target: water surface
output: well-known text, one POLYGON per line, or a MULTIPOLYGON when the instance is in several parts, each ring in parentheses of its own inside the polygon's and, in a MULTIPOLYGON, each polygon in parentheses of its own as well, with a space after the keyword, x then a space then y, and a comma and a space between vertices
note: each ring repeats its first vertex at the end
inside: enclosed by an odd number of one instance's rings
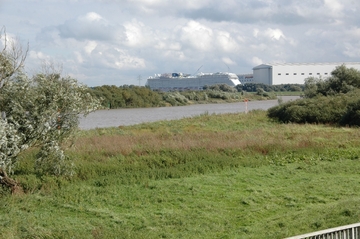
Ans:
MULTIPOLYGON (((229 103, 213 104, 201 104, 185 106, 169 107, 147 108, 116 109, 108 110, 100 110, 90 113, 86 118, 80 117, 80 129, 89 129, 111 127, 125 126, 149 122, 164 120, 168 120, 181 119, 181 118, 197 116, 203 114, 214 114, 235 113, 248 111, 256 109, 261 109, 266 110, 278 104, 278 100, 268 100, 264 101, 257 101, 229 103)), ((300 98, 297 96, 281 96, 282 100, 284 101, 294 100, 300 98)))

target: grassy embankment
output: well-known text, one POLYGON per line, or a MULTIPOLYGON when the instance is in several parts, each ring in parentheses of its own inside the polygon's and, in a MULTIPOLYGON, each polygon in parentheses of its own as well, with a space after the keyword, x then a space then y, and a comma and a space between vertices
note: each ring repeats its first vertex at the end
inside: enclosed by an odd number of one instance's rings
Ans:
POLYGON ((360 214, 360 130, 319 125, 278 124, 268 120, 263 111, 254 111, 247 114, 205 115, 176 121, 166 121, 119 128, 100 129, 80 132, 73 149, 67 152, 76 159, 78 174, 70 180, 47 176, 37 177, 31 174, 32 157, 28 154, 13 177, 23 184, 26 194, 10 196, 4 192, 0 195, 0 234, 2 238, 280 238, 347 224, 358 222, 360 214))

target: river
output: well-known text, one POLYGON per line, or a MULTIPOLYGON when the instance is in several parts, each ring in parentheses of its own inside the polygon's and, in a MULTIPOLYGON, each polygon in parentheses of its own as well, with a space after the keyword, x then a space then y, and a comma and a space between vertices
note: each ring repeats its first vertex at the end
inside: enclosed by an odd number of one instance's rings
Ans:
MULTIPOLYGON (((249 111, 256 109, 266 110, 278 104, 278 100, 268 100, 264 101, 255 101, 230 103, 212 104, 200 104, 184 106, 168 107, 146 108, 117 109, 107 110, 99 110, 91 113, 86 117, 81 117, 79 127, 84 130, 98 128, 125 126, 149 122, 164 120, 172 120, 196 116, 203 114, 214 114, 235 113, 249 111)), ((281 96, 283 102, 298 99, 298 96, 281 96)))

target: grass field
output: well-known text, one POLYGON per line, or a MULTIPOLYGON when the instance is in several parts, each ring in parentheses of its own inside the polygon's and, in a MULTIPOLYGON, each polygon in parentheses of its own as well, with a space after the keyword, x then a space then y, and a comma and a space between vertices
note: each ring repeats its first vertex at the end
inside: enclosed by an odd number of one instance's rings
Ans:
POLYGON ((99 129, 79 132, 73 146, 66 152, 73 158, 77 168, 77 175, 70 179, 35 175, 32 168, 35 151, 24 156, 13 177, 24 186, 25 194, 9 195, 4 189, 0 195, 0 234, 2 238, 280 238, 358 222, 360 217, 360 130, 356 128, 343 128, 321 125, 278 124, 267 119, 265 111, 252 111, 247 114, 203 115, 182 120, 158 122, 118 128, 99 129))

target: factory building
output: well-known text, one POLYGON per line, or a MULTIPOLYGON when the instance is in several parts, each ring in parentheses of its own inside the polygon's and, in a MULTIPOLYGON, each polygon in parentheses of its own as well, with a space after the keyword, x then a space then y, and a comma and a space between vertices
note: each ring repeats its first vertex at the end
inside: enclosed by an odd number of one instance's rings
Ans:
POLYGON ((360 62, 343 62, 339 63, 286 63, 266 64, 262 64, 253 68, 253 83, 261 83, 269 85, 292 84, 304 84, 304 80, 309 77, 320 77, 325 78, 331 76, 331 72, 338 66, 344 64, 348 68, 354 68, 360 71, 360 62))

